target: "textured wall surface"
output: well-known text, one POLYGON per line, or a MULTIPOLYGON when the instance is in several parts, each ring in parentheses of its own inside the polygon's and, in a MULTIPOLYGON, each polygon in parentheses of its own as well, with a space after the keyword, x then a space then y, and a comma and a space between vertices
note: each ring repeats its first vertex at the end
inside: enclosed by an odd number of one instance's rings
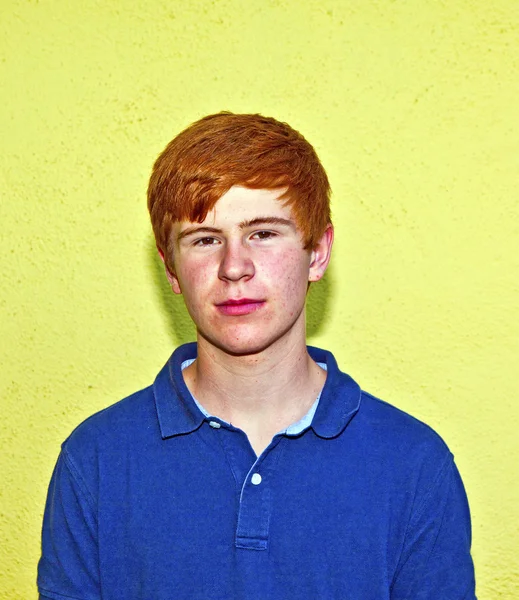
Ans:
POLYGON ((177 344, 194 337, 184 309, 169 293, 155 252, 145 207, 145 190, 153 159, 176 132, 200 116, 224 109, 273 115, 298 127, 317 147, 332 182, 337 242, 329 275, 312 291, 309 309, 309 342, 329 348, 364 388, 431 424, 445 439, 455 455, 465 481, 473 515, 473 547, 480 599, 519 598, 519 488, 518 467, 519 243, 519 3, 515 0, 458 0, 444 1, 340 0, 88 1, 2 0, 0 8, 0 241, 1 375, 0 598, 36 599, 35 576, 42 514, 48 481, 62 441, 83 418, 149 383, 177 344))

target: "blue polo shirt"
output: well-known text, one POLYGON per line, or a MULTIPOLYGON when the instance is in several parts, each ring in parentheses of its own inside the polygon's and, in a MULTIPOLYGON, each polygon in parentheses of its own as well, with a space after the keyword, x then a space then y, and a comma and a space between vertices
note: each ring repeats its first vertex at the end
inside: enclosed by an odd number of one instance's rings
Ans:
POLYGON ((412 417, 360 390, 354 380, 340 371, 331 353, 309 347, 313 359, 327 365, 327 379, 313 418, 298 433, 278 433, 258 458, 243 431, 201 411, 186 388, 181 371, 182 362, 196 357, 195 343, 178 348, 152 385, 84 421, 64 443, 50 485, 43 526, 42 554, 37 581, 41 597, 59 600, 305 599, 398 600, 470 600, 475 599, 473 566, 470 554, 470 517, 465 493, 451 453, 437 434, 412 417))

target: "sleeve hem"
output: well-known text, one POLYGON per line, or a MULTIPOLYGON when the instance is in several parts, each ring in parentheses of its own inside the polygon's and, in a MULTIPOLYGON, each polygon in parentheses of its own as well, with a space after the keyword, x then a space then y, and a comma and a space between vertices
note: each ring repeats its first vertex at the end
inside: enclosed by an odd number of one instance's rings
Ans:
POLYGON ((80 597, 66 595, 51 591, 40 586, 38 586, 38 589, 41 600, 99 600, 92 598, 78 598, 80 597))

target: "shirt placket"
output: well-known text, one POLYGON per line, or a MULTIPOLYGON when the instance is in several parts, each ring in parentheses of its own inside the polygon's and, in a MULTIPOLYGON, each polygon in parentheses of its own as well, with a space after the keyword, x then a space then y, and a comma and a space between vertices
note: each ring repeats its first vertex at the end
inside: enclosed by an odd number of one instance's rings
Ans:
POLYGON ((235 538, 235 544, 236 548, 247 550, 264 550, 268 549, 270 519, 272 510, 272 486, 275 465, 279 451, 278 446, 283 436, 276 436, 259 457, 255 457, 248 440, 244 432, 222 424, 217 433, 234 475, 239 493, 237 524, 235 538))

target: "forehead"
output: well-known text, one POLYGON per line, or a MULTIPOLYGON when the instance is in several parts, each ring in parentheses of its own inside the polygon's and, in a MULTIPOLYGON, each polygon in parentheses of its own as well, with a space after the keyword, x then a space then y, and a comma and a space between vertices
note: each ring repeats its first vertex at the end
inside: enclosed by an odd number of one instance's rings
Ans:
POLYGON ((285 193, 285 188, 271 190, 263 189, 253 189, 240 186, 233 186, 218 200, 214 207, 207 215, 202 224, 217 227, 228 227, 259 218, 278 217, 294 221, 290 207, 286 206, 284 200, 279 198, 285 193))

